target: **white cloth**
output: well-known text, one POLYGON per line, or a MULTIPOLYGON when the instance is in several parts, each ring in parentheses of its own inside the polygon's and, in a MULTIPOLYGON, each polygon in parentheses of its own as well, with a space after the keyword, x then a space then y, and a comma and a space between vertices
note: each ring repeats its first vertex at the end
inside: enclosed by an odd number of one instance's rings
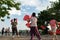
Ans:
POLYGON ((51 31, 51 26, 49 25, 46 27, 50 29, 47 31, 51 31))
MULTIPOLYGON (((52 29, 50 25, 49 25, 46 27, 50 29, 47 31, 51 31, 52 29)), ((56 26, 55 31, 57 28, 56 26)))
POLYGON ((35 17, 33 17, 29 20, 31 21, 31 25, 29 26, 33 27, 37 27, 37 18, 35 17))

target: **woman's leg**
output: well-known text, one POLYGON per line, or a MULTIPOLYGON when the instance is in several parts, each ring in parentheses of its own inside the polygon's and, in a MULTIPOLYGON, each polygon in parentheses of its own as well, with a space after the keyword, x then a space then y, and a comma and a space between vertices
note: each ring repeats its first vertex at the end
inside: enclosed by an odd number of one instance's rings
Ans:
POLYGON ((16 34, 17 35, 18 35, 17 28, 15 28, 16 34))
POLYGON ((34 40, 34 34, 31 34, 31 40, 34 40))
POLYGON ((56 28, 52 28, 53 36, 53 40, 55 40, 56 39, 57 40, 56 31, 56 28))
POLYGON ((33 27, 31 27, 30 30, 31 39, 29 40, 34 40, 34 32, 35 32, 33 27))
POLYGON ((39 40, 41 40, 41 37, 37 27, 35 28, 36 36, 37 36, 39 40))
POLYGON ((4 34, 3 30, 2 32, 2 36, 4 34))
POLYGON ((12 35, 14 35, 15 34, 14 30, 16 29, 12 28, 12 35))
POLYGON ((53 35, 53 40, 57 40, 57 36, 55 31, 53 35))

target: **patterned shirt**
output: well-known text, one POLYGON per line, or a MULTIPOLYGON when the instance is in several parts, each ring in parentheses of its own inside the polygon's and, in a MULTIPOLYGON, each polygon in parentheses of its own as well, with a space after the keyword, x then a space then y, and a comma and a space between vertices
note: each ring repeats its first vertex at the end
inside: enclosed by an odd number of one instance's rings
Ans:
POLYGON ((37 18, 36 17, 32 17, 30 21, 31 21, 31 25, 29 26, 33 27, 37 27, 37 18))
POLYGON ((17 27, 17 22, 13 22, 11 23, 12 27, 17 27))

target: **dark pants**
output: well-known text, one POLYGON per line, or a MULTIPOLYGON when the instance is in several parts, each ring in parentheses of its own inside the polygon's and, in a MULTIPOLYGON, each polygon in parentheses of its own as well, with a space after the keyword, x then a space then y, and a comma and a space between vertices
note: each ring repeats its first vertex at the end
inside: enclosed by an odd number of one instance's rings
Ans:
POLYGON ((18 35, 17 28, 18 27, 14 27, 13 29, 12 27, 12 35, 15 35, 16 32, 16 35, 18 35))
POLYGON ((31 39, 31 40, 35 40, 33 39, 34 37, 35 34, 39 40, 41 40, 41 38, 37 27, 30 27, 31 31, 30 29, 31 39))
POLYGON ((4 31, 2 31, 2 36, 4 33, 4 31))

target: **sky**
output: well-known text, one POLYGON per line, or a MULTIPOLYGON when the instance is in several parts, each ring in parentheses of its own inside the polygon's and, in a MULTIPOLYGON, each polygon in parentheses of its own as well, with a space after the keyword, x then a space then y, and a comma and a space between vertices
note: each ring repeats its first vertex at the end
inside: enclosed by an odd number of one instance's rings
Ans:
POLYGON ((11 24, 10 20, 14 18, 17 18, 18 19, 18 23, 17 28, 19 30, 29 30, 29 28, 27 28, 26 24, 25 26, 26 22, 26 21, 23 20, 24 15, 30 15, 34 12, 38 15, 39 12, 48 8, 47 7, 48 5, 50 9, 51 5, 50 1, 54 2, 59 0, 15 0, 13 1, 18 2, 22 4, 18 7, 20 7, 20 10, 16 10, 15 8, 10 8, 13 9, 9 11, 10 15, 10 19, 7 19, 5 16, 5 22, 2 22, 0 19, 0 32, 2 28, 3 27, 8 28, 9 26, 11 31, 11 26, 10 22, 11 24))

